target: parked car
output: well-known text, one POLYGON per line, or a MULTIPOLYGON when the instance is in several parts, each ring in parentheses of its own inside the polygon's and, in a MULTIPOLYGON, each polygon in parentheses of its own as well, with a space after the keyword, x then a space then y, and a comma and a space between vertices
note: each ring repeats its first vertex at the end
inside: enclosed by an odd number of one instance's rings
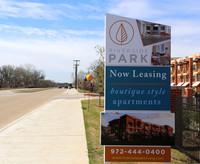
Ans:
POLYGON ((58 88, 61 89, 62 89, 62 86, 59 85, 58 88))

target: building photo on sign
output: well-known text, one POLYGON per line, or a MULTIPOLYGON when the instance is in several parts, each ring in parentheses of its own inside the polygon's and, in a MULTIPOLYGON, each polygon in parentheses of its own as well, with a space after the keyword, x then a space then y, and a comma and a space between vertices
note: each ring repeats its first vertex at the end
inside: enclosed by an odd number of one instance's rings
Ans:
POLYGON ((103 113, 102 111, 101 116, 101 144, 104 145, 163 145, 167 146, 174 145, 174 137, 175 131, 174 118, 174 114, 172 113, 136 113, 130 112, 132 113, 125 113, 109 112, 103 113))
POLYGON ((151 22, 148 22, 140 20, 108 14, 106 14, 106 66, 152 66, 150 65, 159 66, 169 66, 171 57, 171 27, 169 26, 151 22))

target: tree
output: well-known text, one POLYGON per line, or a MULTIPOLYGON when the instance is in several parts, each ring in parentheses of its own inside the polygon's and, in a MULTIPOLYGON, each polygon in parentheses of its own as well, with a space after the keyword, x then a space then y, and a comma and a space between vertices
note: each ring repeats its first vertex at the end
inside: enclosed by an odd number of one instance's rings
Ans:
POLYGON ((45 79, 45 78, 44 74, 42 70, 34 70, 32 73, 32 74, 33 87, 39 87, 39 83, 40 81, 45 79))
POLYGON ((21 67, 16 67, 14 71, 14 87, 18 88, 19 87, 23 87, 24 85, 23 81, 24 77, 23 76, 25 73, 25 69, 24 68, 20 66, 21 67))
POLYGON ((32 87, 33 85, 32 78, 33 80, 33 72, 35 68, 33 65, 29 64, 25 64, 25 68, 24 66, 25 70, 23 77, 23 80, 25 87, 32 87))
POLYGON ((14 68, 15 70, 14 66, 8 65, 4 65, 6 66, 2 66, 1 70, 2 82, 3 85, 1 86, 6 87, 15 87, 13 86, 14 76, 14 68))
POLYGON ((0 66, 0 88, 4 87, 3 86, 3 79, 2 68, 0 66))
POLYGON ((96 50, 96 52, 99 57, 97 60, 95 60, 93 64, 91 64, 90 68, 92 71, 93 79, 95 87, 94 86, 94 91, 96 91, 100 93, 101 92, 105 93, 104 92, 104 75, 105 59, 105 48, 102 46, 97 45, 95 48, 96 50))
POLYGON ((86 78, 87 73, 81 70, 80 70, 78 74, 78 88, 81 89, 86 90, 86 89, 88 85, 88 83, 84 81, 85 76, 86 78))
POLYGON ((34 66, 30 64, 26 64, 25 66, 21 66, 17 67, 10 65, 5 65, 1 67, 0 68, 0 88, 7 87, 11 88, 26 87, 41 87, 42 85, 47 86, 55 86, 55 82, 48 80, 49 81, 45 81, 45 76, 43 71, 41 70, 37 70, 34 66))
POLYGON ((40 87, 46 88, 49 87, 55 87, 57 85, 54 81, 50 80, 46 80, 42 79, 40 81, 40 87))

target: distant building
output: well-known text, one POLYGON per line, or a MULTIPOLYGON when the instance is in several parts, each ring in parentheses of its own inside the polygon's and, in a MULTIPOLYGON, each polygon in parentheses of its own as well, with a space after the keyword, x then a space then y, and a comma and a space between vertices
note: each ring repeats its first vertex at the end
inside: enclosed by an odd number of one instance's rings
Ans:
MULTIPOLYGON (((181 86, 185 88, 192 88, 193 90, 193 94, 196 92, 200 93, 200 53, 197 54, 181 58, 176 58, 171 60, 171 86, 181 86)), ((183 91, 186 92, 186 90, 183 91)))

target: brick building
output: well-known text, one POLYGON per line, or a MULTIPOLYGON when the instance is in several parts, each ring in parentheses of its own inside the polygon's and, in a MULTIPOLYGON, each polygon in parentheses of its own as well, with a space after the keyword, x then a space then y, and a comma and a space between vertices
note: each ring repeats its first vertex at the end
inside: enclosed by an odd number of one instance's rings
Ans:
POLYGON ((193 97, 189 94, 193 94, 196 92, 200 93, 200 53, 186 57, 180 58, 175 58, 171 60, 171 86, 180 86, 184 87, 184 95, 189 95, 189 97, 193 97), (192 88, 190 92, 188 89, 188 88, 192 88), (188 93, 189 92, 191 93, 188 93))
POLYGON ((115 120, 110 121, 108 126, 110 130, 110 136, 115 137, 112 139, 122 139, 130 141, 134 139, 135 136, 139 135, 143 137, 144 139, 148 139, 157 136, 161 137, 163 136, 167 136, 172 137, 173 135, 173 128, 167 125, 160 125, 154 124, 147 122, 143 121, 140 119, 136 117, 131 115, 126 114, 117 119, 113 119, 115 120))

